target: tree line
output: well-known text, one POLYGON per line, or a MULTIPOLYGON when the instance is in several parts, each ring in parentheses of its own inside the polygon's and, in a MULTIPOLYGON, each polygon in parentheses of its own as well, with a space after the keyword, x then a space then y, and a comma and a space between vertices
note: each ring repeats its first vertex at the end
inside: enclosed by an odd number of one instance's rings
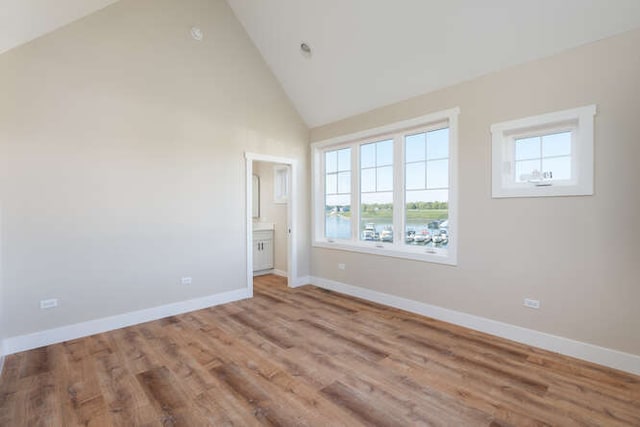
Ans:
MULTIPOLYGON (((411 202, 406 204, 406 209, 409 210, 432 210, 430 209, 447 210, 448 208, 448 202, 431 201, 427 202, 411 202)), ((363 204, 361 209, 365 212, 369 211, 382 210, 389 210, 393 208, 393 203, 375 203, 373 204, 363 204)))

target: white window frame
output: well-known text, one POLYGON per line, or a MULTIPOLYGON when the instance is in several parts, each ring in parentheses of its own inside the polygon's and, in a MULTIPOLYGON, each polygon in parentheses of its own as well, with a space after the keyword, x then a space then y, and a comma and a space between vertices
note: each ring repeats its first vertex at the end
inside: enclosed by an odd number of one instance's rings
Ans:
POLYGON ((438 112, 372 129, 333 138, 311 144, 313 229, 312 246, 385 256, 452 265, 457 265, 458 220, 458 122, 459 108, 454 108, 438 112), (404 134, 413 133, 440 128, 443 123, 447 124, 449 131, 449 194, 448 206, 449 240, 447 248, 415 246, 405 244, 405 217, 404 134), (360 176, 359 147, 363 144, 380 141, 385 139, 394 139, 394 160, 393 164, 394 184, 394 208, 393 219, 395 234, 394 242, 364 241, 359 239, 360 191, 360 176), (334 240, 325 238, 324 191, 324 152, 351 146, 351 197, 352 233, 351 240, 334 240))
POLYGON ((594 117, 596 113, 596 105, 590 105, 582 107, 498 123, 491 126, 492 140, 492 194, 493 198, 526 197, 580 196, 593 194, 594 159, 594 117), (544 182, 515 182, 515 163, 514 152, 516 139, 546 135, 565 131, 572 131, 571 154, 571 179, 565 180, 551 180, 544 182))

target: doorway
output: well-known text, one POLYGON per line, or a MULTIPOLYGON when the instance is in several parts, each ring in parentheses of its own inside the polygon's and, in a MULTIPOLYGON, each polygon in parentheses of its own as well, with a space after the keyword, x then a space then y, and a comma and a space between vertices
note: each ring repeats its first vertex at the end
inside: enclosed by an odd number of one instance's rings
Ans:
POLYGON ((285 276, 289 287, 294 286, 297 273, 296 250, 296 214, 297 210, 296 183, 295 177, 297 172, 295 159, 250 153, 245 153, 246 165, 246 242, 247 246, 246 261, 247 286, 252 296, 253 294, 254 260, 261 264, 269 255, 268 251, 273 251, 278 266, 286 265, 286 269, 276 267, 276 263, 267 271, 285 276), (263 191, 255 192, 257 184, 263 191), (260 172, 266 180, 260 177, 256 172, 260 172), (260 209, 256 209, 255 203, 259 204, 260 209), (270 200, 263 200, 264 194, 270 200), (273 236, 273 240, 269 241, 269 235, 273 236), (268 230, 274 230, 270 234, 268 230))

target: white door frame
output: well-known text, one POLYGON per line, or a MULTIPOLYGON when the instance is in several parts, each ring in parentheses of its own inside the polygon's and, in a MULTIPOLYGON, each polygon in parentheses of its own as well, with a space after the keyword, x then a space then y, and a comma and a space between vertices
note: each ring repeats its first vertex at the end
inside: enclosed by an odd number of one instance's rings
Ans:
POLYGON ((289 158, 245 152, 246 167, 246 261, 247 287, 251 296, 253 296, 253 249, 252 230, 253 226, 252 209, 252 187, 253 161, 268 162, 288 165, 290 168, 289 179, 288 216, 287 265, 287 278, 289 288, 295 286, 297 274, 297 253, 296 249, 297 221, 297 172, 297 160, 289 158))

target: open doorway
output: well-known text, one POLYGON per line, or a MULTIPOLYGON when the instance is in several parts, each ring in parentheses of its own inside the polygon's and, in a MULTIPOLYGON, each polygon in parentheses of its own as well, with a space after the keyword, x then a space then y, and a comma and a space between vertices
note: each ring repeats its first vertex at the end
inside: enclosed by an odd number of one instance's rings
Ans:
POLYGON ((296 277, 295 222, 296 203, 295 184, 296 163, 294 159, 284 158, 250 153, 246 153, 246 192, 247 208, 246 212, 247 224, 246 228, 247 254, 247 286, 253 296, 253 275, 275 274, 286 278, 288 286, 293 286, 296 277))

